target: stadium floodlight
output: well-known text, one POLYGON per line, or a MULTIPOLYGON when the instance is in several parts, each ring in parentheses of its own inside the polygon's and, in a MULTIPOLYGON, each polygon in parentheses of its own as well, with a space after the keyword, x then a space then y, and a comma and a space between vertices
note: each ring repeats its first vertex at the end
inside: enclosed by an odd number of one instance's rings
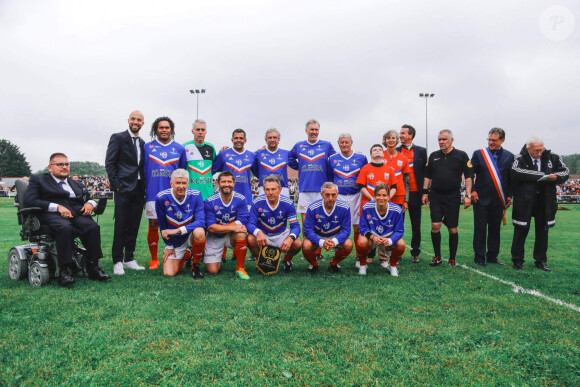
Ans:
POLYGON ((196 119, 200 118, 199 117, 199 94, 205 94, 206 90, 207 89, 190 89, 190 93, 196 95, 196 119))
POLYGON ((427 158, 429 154, 428 151, 428 114, 427 105, 428 99, 434 97, 435 94, 433 93, 420 93, 418 97, 425 98, 426 114, 426 144, 425 149, 426 147, 427 158))

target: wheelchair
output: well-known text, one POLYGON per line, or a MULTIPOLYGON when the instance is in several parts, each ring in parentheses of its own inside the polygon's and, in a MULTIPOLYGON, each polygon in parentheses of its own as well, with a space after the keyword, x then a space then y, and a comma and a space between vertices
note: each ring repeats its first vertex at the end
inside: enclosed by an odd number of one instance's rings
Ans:
MULTIPOLYGON (((52 232, 48 226, 42 225, 35 215, 43 210, 38 207, 25 208, 24 203, 24 198, 29 183, 21 179, 15 182, 17 192, 14 205, 18 208, 18 222, 22 227, 20 234, 22 241, 28 241, 28 244, 13 247, 8 254, 7 264, 9 277, 14 280, 20 280, 27 277, 31 286, 39 287, 47 284, 51 279, 59 276, 58 256, 56 249, 56 244, 52 237, 52 232)), ((86 276, 87 251, 80 244, 79 240, 75 238, 73 256, 73 275, 80 273, 86 276)), ((93 212, 97 216, 102 214, 106 207, 107 199, 99 199, 97 206, 93 212)), ((88 191, 83 189, 83 198, 88 198, 88 191)))

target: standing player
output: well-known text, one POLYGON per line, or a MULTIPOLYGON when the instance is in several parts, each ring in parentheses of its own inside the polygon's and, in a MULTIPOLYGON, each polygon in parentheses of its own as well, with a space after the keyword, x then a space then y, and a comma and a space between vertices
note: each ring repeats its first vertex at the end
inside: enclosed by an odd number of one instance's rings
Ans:
POLYGON ((249 209, 252 203, 251 176, 251 168, 254 162, 255 155, 251 151, 243 149, 246 142, 246 132, 242 129, 235 129, 232 134, 232 139, 233 149, 229 148, 220 151, 213 165, 213 173, 224 171, 228 170, 233 173, 235 180, 235 184, 234 191, 242 194, 245 198, 249 209))
POLYGON ((216 274, 221 270, 222 252, 225 247, 234 248, 234 256, 237 262, 236 275, 241 279, 246 280, 250 278, 244 268, 247 248, 246 236, 247 232, 246 225, 249 219, 246 197, 234 191, 234 175, 228 171, 224 171, 217 178, 219 191, 205 200, 205 215, 207 231, 204 261, 208 273, 216 274))
POLYGON ((400 206, 389 203, 389 187, 382 183, 378 183, 374 192, 374 200, 364 204, 361 212, 360 229, 361 234, 357 242, 362 255, 360 263, 359 274, 366 275, 366 257, 370 249, 377 247, 381 250, 392 251, 390 263, 386 261, 381 263, 381 266, 387 268, 392 276, 397 277, 398 273, 397 265, 405 250, 405 244, 402 238, 404 233, 404 223, 403 212, 400 206))
POLYGON ((408 158, 409 166, 409 185, 408 208, 412 229, 411 250, 412 262, 418 263, 419 259, 421 238, 421 192, 427 160, 426 149, 412 143, 416 133, 415 129, 410 125, 404 124, 399 132, 401 145, 396 149, 408 158))
POLYGON ((399 142, 399 134, 394 130, 388 130, 383 137, 383 145, 387 148, 384 152, 383 157, 385 164, 393 168, 397 184, 397 189, 394 195, 389 198, 389 202, 396 204, 401 206, 404 213, 408 208, 409 182, 409 170, 410 170, 407 157, 398 152, 396 148, 399 142))
POLYGON ((347 204, 341 200, 337 200, 339 191, 337 185, 331 182, 325 182, 321 188, 321 193, 322 199, 317 200, 308 207, 305 217, 304 228, 304 241, 302 246, 303 254, 310 264, 306 272, 313 274, 317 272, 318 268, 318 263, 316 257, 316 248, 323 248, 327 251, 334 249, 335 253, 329 265, 328 270, 333 273, 338 273, 340 270, 338 263, 347 257, 353 249, 353 244, 349 238, 351 226, 350 215, 350 210, 347 204))
POLYGON ((500 225, 506 209, 510 206, 512 197, 510 172, 515 156, 501 146, 505 140, 505 131, 500 128, 492 128, 488 134, 488 147, 474 152, 471 161, 475 178, 472 191, 472 197, 474 220, 473 246, 475 263, 480 266, 485 266, 486 258, 488 263, 502 264, 498 259, 500 244, 500 225))
POLYGON ((281 194, 285 196, 289 197, 288 180, 288 160, 289 150, 279 149, 280 133, 276 128, 271 128, 266 131, 265 138, 267 147, 265 149, 261 149, 255 152, 255 158, 252 167, 252 172, 259 180, 260 187, 258 193, 260 195, 264 194, 263 185, 263 180, 266 176, 275 175, 280 178, 282 189, 281 194))
POLYGON ((170 183, 172 188, 159 192, 156 199, 156 211, 161 234, 166 247, 163 253, 163 268, 165 276, 174 276, 179 273, 188 257, 185 252, 191 247, 193 256, 192 274, 195 280, 204 278, 200 271, 200 261, 203 254, 205 242, 205 232, 204 228, 205 222, 203 203, 200 192, 194 189, 187 189, 189 174, 184 168, 172 171, 170 183))
POLYGON ((159 239, 157 215, 155 209, 155 203, 158 193, 167 189, 171 188, 170 181, 171 173, 178 168, 187 169, 187 162, 185 148, 181 145, 173 141, 175 134, 175 126, 173 121, 168 117, 159 117, 153 123, 151 129, 150 136, 156 139, 144 145, 145 162, 144 169, 146 185, 146 195, 145 214, 149 221, 149 227, 147 237, 148 245, 151 257, 149 269, 156 269, 159 267, 158 252, 158 243, 159 239))
POLYGON ((256 198, 250 212, 250 218, 247 227, 249 233, 248 238, 248 245, 254 255, 258 256, 261 248, 267 245, 275 247, 279 247, 284 254, 284 270, 288 273, 292 271, 292 257, 301 249, 302 241, 299 237, 300 233, 300 229, 293 201, 286 197, 280 195, 281 191, 280 179, 276 176, 269 176, 264 179, 264 187, 265 195, 256 198), (290 226, 290 229, 287 228, 287 222, 290 226))
POLYGON ((363 205, 372 200, 374 195, 375 188, 380 182, 390 187, 389 197, 395 194, 397 187, 394 169, 386 165, 383 158, 383 147, 379 144, 374 144, 370 150, 371 162, 363 167, 360 172, 356 182, 361 190, 361 210, 363 205))
POLYGON ((363 155, 359 153, 355 153, 352 149, 353 140, 349 133, 343 133, 339 135, 338 142, 340 153, 335 153, 329 157, 328 163, 333 172, 334 183, 338 186, 338 190, 339 194, 338 199, 348 204, 350 211, 351 222, 354 235, 354 244, 358 240, 359 232, 359 225, 361 202, 361 196, 360 187, 356 183, 358 177, 362 167, 368 164, 367 158, 363 155))
POLYGON ((206 122, 201 119, 196 119, 193 125, 192 132, 194 137, 193 141, 189 141, 183 144, 186 150, 189 175, 189 188, 193 188, 200 191, 204 200, 214 193, 212 173, 212 164, 216 157, 216 152, 214 147, 210 142, 205 142, 205 138, 207 133, 206 128, 206 122))
POLYGON ((461 203, 461 191, 462 175, 465 179, 466 195, 464 199, 464 207, 468 208, 471 204, 471 193, 473 169, 468 155, 463 151, 454 148, 452 144, 454 140, 452 130, 444 129, 439 132, 438 139, 440 150, 431 153, 427 166, 423 186, 423 194, 422 199, 423 205, 430 201, 430 209, 432 226, 431 235, 435 256, 430 264, 432 266, 442 265, 440 225, 445 224, 449 233, 449 250, 450 254, 449 263, 451 267, 455 267, 455 260, 458 244, 458 236, 457 232, 460 201, 461 203))

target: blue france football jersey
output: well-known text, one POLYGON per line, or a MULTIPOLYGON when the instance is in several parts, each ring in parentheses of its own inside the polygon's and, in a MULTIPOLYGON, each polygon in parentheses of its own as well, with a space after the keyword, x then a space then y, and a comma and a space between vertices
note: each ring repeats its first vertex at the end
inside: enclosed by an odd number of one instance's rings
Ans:
POLYGON ((329 181, 333 181, 333 173, 327 162, 328 157, 336 153, 333 147, 328 141, 319 140, 315 143, 311 145, 307 140, 296 143, 289 154, 289 166, 298 171, 299 181, 299 192, 319 192, 323 183, 329 181))
POLYGON ((404 233, 404 223, 403 212, 400 206, 392 203, 388 203, 387 211, 384 216, 380 216, 376 209, 376 203, 374 200, 367 203, 362 206, 361 216, 359 224, 360 234, 368 237, 373 234, 379 237, 391 239, 391 245, 396 244, 399 239, 403 237, 404 233))
POLYGON ((254 153, 247 150, 241 153, 236 152, 233 148, 228 148, 219 153, 214 162, 212 167, 213 173, 219 172, 227 170, 234 174, 235 182, 234 190, 244 196, 248 205, 251 205, 252 201, 251 178, 251 170, 255 157, 254 153))
POLYGON ((285 196, 280 196, 277 206, 273 208, 269 205, 268 201, 265 195, 260 195, 255 200, 250 212, 250 217, 247 226, 248 231, 254 235, 260 230, 267 236, 275 236, 280 234, 286 230, 287 222, 290 226, 290 234, 297 238, 300 233, 300 226, 297 217, 293 201, 285 196))
POLYGON ((334 183, 338 185, 339 194, 344 195, 350 195, 358 193, 360 191, 360 187, 355 183, 362 167, 368 163, 366 156, 353 152, 351 156, 346 157, 339 153, 334 154, 329 157, 328 163, 333 172, 334 183))
POLYGON ((170 178, 171 174, 175 169, 182 168, 187 170, 187 156, 184 147, 179 143, 172 141, 167 144, 163 144, 155 140, 144 145, 144 169, 146 185, 146 201, 152 201, 156 200, 157 194, 162 191, 171 188, 170 183, 170 178))
POLYGON ((263 186, 263 178, 270 175, 275 175, 279 177, 281 182, 281 187, 288 187, 288 175, 287 171, 288 163, 288 155, 290 151, 278 148, 275 152, 272 152, 267 149, 262 149, 255 152, 255 159, 252 168, 252 173, 259 178, 259 184, 263 186))
POLYGON ((337 200, 334 207, 329 214, 327 213, 322 199, 319 199, 308 206, 304 222, 304 236, 316 245, 321 247, 326 239, 333 239, 336 245, 342 244, 349 237, 351 229, 351 219, 349 205, 343 201, 337 200))
MULTIPOLYGON (((249 218, 248 208, 246 198, 242 195, 234 191, 231 201, 228 204, 224 203, 219 192, 218 192, 206 199, 204 203, 205 219, 205 224, 207 229, 214 224, 224 225, 233 221, 237 221, 244 225, 247 225, 249 218)), ((222 237, 226 234, 212 234, 218 237, 222 237)))
POLYGON ((177 247, 182 245, 189 238, 189 234, 196 228, 205 226, 204 205, 200 191, 193 189, 187 189, 186 195, 182 201, 177 200, 173 195, 172 189, 168 189, 158 193, 156 200, 156 211, 158 218, 158 222, 160 231, 167 229, 182 229, 182 235, 171 235, 167 240, 163 240, 168 247, 177 247))

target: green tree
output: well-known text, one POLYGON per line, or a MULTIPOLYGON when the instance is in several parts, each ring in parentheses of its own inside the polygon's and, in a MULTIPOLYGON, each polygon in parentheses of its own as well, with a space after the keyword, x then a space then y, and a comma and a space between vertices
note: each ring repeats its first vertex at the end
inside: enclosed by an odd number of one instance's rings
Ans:
POLYGON ((19 147, 7 140, 1 138, 0 143, 0 176, 7 177, 14 177, 31 176, 31 170, 30 165, 26 159, 25 155, 20 151, 19 147))
POLYGON ((563 162, 567 165, 569 169, 571 174, 580 174, 580 153, 576 153, 578 154, 574 154, 563 156, 562 155, 563 162))
MULTIPOLYGON (((75 174, 82 176, 89 176, 93 177, 106 176, 106 171, 105 167, 101 165, 96 162, 82 161, 71 161, 70 172, 71 176, 75 174)), ((48 173, 48 167, 38 172, 39 173, 48 173)))

